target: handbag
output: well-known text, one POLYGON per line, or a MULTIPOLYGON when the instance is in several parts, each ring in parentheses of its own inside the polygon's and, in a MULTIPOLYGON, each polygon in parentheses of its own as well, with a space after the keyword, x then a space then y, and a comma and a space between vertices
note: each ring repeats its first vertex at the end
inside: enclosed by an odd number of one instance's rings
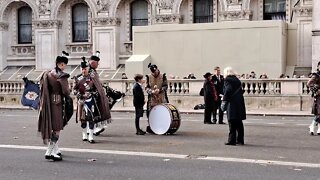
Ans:
POLYGON ((199 94, 200 96, 204 96, 204 88, 201 88, 199 94))

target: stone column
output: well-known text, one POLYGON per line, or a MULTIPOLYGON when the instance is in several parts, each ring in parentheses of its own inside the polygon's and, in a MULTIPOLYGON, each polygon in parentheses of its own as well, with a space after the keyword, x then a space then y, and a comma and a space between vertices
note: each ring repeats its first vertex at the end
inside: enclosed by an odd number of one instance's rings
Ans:
POLYGON ((99 68, 115 70, 117 67, 119 63, 119 56, 118 58, 119 50, 119 29, 120 21, 116 18, 105 17, 103 18, 96 18, 92 19, 92 34, 93 40, 92 38, 93 46, 93 52, 98 51, 100 51, 100 57, 99 68))
POLYGON ((53 68, 55 65, 55 59, 58 54, 58 29, 61 24, 61 22, 57 20, 41 20, 39 21, 34 21, 33 24, 35 34, 35 38, 36 60, 36 69, 39 70, 44 70, 53 68))
POLYGON ((7 65, 7 50, 8 34, 8 23, 0 22, 0 71, 2 71, 7 65))
POLYGON ((312 27, 312 70, 315 71, 317 67, 317 64, 320 60, 320 0, 313 0, 313 8, 312 27))

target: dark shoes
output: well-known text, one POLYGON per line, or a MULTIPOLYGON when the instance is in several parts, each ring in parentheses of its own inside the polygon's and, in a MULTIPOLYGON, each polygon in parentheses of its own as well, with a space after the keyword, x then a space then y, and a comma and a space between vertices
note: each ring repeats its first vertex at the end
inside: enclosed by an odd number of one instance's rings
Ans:
POLYGON ((236 143, 231 143, 229 142, 224 144, 227 145, 236 146, 236 143))
POLYGON ((214 124, 216 123, 210 122, 204 122, 204 124, 214 124))
POLYGON ((240 145, 244 145, 244 142, 237 142, 236 144, 240 145))
POLYGON ((136 135, 145 135, 147 133, 144 131, 140 130, 136 132, 136 135))
POLYGON ((146 131, 147 132, 150 134, 156 134, 151 130, 150 126, 147 126, 146 131))
POLYGON ((218 123, 221 124, 225 124, 227 123, 221 122, 218 123))

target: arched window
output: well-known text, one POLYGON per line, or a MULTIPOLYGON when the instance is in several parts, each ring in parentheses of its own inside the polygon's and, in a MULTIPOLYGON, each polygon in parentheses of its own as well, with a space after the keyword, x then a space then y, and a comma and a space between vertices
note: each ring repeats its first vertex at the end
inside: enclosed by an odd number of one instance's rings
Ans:
POLYGON ((285 20, 286 16, 286 0, 264 0, 264 20, 285 20))
POLYGON ((72 37, 73 42, 88 42, 88 6, 84 4, 80 3, 75 5, 72 8, 72 37))
POLYGON ((213 0, 194 0, 194 23, 206 23, 213 22, 213 0))
POLYGON ((32 10, 30 7, 26 6, 25 6, 18 9, 18 44, 23 44, 32 43, 32 10))
POLYGON ((132 40, 132 27, 135 26, 147 26, 148 24, 148 2, 147 2, 144 0, 135 0, 135 1, 131 3, 131 25, 130 40, 132 40))

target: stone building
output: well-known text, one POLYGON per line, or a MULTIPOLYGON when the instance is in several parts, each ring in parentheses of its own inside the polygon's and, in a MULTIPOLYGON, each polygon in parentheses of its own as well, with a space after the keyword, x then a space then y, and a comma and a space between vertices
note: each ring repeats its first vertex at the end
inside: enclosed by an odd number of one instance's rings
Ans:
POLYGON ((284 58, 285 66, 283 73, 297 73, 301 71, 310 71, 320 59, 320 0, 189 0, 0 0, 0 73, 9 67, 29 66, 36 70, 45 70, 54 66, 54 58, 63 50, 70 52, 70 65, 78 65, 82 56, 89 56, 98 49, 101 53, 100 69, 115 70, 120 64, 125 64, 132 54, 133 26, 144 26, 157 25, 165 28, 167 24, 189 24, 208 23, 217 24, 227 21, 235 21, 239 24, 249 21, 257 22, 271 20, 279 20, 285 23, 285 29, 290 36, 286 39, 286 54, 284 58))

